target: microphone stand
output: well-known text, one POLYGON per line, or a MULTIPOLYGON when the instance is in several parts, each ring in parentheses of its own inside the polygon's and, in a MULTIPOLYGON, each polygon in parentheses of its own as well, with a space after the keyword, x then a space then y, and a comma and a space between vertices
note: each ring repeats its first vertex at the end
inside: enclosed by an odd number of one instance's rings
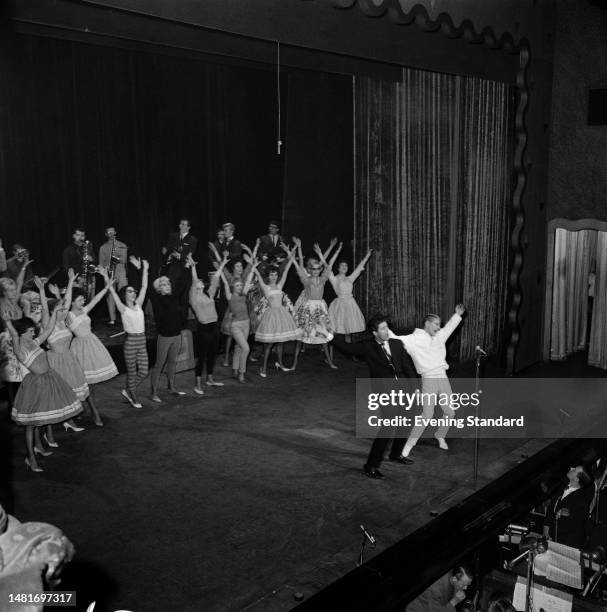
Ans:
MULTIPOLYGON (((480 399, 475 408, 475 424, 474 444, 473 477, 473 487, 476 491, 478 472, 480 447, 479 430, 478 422, 480 407, 480 399)), ((484 356, 477 348, 476 353, 477 353, 475 371, 475 391, 478 397, 480 394, 480 368, 481 360, 484 356)))
POLYGON ((362 540, 357 567, 361 567, 364 563, 364 553, 367 537, 366 539, 366 535, 363 531, 362 540))
POLYGON ((533 576, 533 568, 535 560, 535 556, 536 552, 534 546, 531 546, 528 552, 527 582, 526 588, 525 603, 525 612, 530 612, 531 608, 531 588, 533 576))

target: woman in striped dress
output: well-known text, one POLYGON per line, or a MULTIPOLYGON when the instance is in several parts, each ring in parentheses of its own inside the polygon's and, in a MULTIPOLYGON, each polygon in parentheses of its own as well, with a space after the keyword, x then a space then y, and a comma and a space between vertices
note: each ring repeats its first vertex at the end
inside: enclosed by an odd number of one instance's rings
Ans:
POLYGON ((66 421, 82 411, 81 404, 70 387, 49 365, 46 353, 40 346, 50 335, 56 324, 57 311, 64 306, 60 301, 56 306, 48 324, 36 339, 36 327, 34 322, 26 317, 13 322, 7 320, 6 324, 12 339, 16 356, 28 369, 30 373, 26 375, 16 395, 11 415, 16 424, 25 426, 25 436, 27 453, 26 466, 34 472, 44 471, 37 464, 35 453, 48 455, 42 450, 39 428, 66 421))
MULTIPOLYGON (((76 276, 71 268, 68 272, 69 280, 65 295, 63 306, 57 310, 55 325, 47 340, 48 349, 47 356, 50 367, 62 377, 70 386, 78 399, 82 402, 86 401, 89 395, 89 388, 82 369, 74 356, 69 349, 73 336, 72 332, 66 327, 65 320, 71 304, 72 289, 76 276)), ((48 303, 44 289, 44 285, 39 277, 34 277, 34 281, 39 291, 41 306, 41 321, 44 329, 50 320, 48 303)), ((53 435, 52 429, 50 425, 43 436, 49 446, 58 447, 53 435)), ((62 424, 66 430, 83 431, 84 428, 77 426, 71 418, 62 424)), ((95 414, 89 404, 89 408, 95 418, 95 414)))
POLYGON ((148 277, 149 265, 148 261, 134 258, 134 264, 136 268, 142 267, 142 274, 141 287, 138 294, 134 287, 128 285, 120 290, 120 296, 115 290, 109 279, 105 270, 101 272, 105 280, 115 304, 120 314, 124 330, 127 334, 124 344, 124 358, 127 371, 126 388, 120 392, 134 408, 141 408, 142 404, 138 400, 136 394, 137 387, 147 377, 149 369, 145 329, 145 318, 143 308, 148 285, 148 277))
POLYGON ((264 282, 258 269, 254 269, 262 289, 269 303, 269 307, 265 311, 255 335, 257 341, 265 344, 263 361, 263 365, 259 373, 263 378, 267 377, 267 364, 272 345, 277 344, 277 360, 275 367, 284 371, 291 371, 285 367, 282 358, 283 350, 282 343, 298 339, 300 333, 290 312, 283 304, 283 288, 289 270, 294 260, 295 248, 289 254, 288 261, 279 282, 277 270, 271 270, 268 274, 268 284, 264 282))
POLYGON ((106 294, 112 281, 106 281, 106 285, 87 305, 85 296, 80 293, 72 300, 71 309, 66 320, 67 326, 74 334, 70 349, 79 363, 83 371, 90 390, 89 402, 96 416, 94 421, 97 426, 103 426, 103 422, 96 407, 94 399, 93 385, 114 378, 118 373, 116 366, 107 350, 91 329, 91 320, 88 314, 106 294))

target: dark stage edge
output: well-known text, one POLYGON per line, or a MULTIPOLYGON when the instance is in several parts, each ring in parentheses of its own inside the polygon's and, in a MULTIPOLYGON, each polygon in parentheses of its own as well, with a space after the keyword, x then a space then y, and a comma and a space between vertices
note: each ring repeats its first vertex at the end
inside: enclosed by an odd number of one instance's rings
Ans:
MULTIPOLYGON (((144 408, 138 411, 120 399, 124 375, 97 387, 97 400, 107 426, 96 429, 87 414, 79 420, 88 430, 79 434, 55 431, 60 448, 41 462, 46 471, 39 475, 25 472, 22 430, 3 420, 4 440, 13 445, 7 456, 13 463, 12 512, 21 520, 47 521, 61 527, 74 544, 78 555, 66 572, 63 588, 77 590, 81 609, 96 599, 96 610, 171 611, 288 610, 297 604, 292 595, 298 591, 308 597, 356 566, 362 522, 377 538, 378 547, 367 554, 370 558, 432 519, 430 511, 441 512, 472 493, 472 441, 452 440, 449 453, 427 446, 417 446, 412 467, 384 463, 385 481, 372 481, 361 473, 370 442, 354 437, 354 376, 366 376, 366 367, 339 357, 337 372, 324 367, 319 350, 306 350, 297 373, 270 372, 265 380, 253 369, 245 386, 227 378, 229 370, 220 366, 215 377, 226 382, 224 387, 207 388, 203 399, 192 394, 193 372, 178 374, 178 383, 189 395, 173 401, 163 392, 166 403, 160 406, 144 399, 144 408)), ((482 440, 479 488, 545 446, 548 441, 482 440)))

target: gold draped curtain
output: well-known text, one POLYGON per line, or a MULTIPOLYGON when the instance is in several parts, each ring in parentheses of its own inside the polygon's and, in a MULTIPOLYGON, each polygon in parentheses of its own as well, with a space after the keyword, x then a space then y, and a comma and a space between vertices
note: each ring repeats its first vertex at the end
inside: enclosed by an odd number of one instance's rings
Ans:
POLYGON ((404 69, 400 83, 366 78, 354 78, 354 154, 355 174, 354 249, 357 262, 370 247, 376 250, 365 275, 356 285, 357 298, 367 316, 380 312, 390 315, 395 327, 409 329, 421 325, 425 314, 432 312, 447 320, 457 302, 466 303, 469 314, 458 335, 454 350, 461 359, 472 358, 476 344, 495 354, 501 350, 506 306, 508 258, 509 210, 511 192, 512 96, 509 85, 475 78, 404 69))

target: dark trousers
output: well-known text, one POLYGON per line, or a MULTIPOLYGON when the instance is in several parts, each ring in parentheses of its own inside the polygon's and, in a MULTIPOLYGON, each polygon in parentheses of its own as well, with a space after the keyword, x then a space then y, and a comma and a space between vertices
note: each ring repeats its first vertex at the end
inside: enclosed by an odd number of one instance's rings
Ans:
POLYGON ((367 460, 366 468, 379 468, 383 459, 386 448, 391 441, 392 443, 389 457, 391 460, 398 458, 401 454, 406 442, 406 438, 377 437, 371 447, 367 460))
POLYGON ((205 365, 206 365, 206 372, 207 376, 212 375, 214 371, 214 366, 219 344, 219 328, 218 321, 206 324, 198 323, 195 338, 198 357, 195 370, 195 376, 201 376, 205 365))

